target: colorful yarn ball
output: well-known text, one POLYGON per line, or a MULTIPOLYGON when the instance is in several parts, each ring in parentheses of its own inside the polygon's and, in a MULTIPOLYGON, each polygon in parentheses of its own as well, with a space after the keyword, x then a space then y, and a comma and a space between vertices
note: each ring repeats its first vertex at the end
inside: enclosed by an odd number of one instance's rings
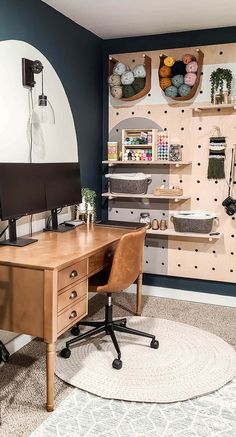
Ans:
POLYGON ((187 86, 188 85, 192 87, 195 84, 197 77, 195 73, 187 73, 184 77, 184 82, 187 86))
POLYGON ((126 70, 127 72, 127 66, 121 62, 118 62, 114 65, 113 70, 113 74, 116 74, 121 76, 126 70))
POLYGON ((181 74, 179 75, 183 75, 185 74, 185 70, 186 66, 185 65, 182 61, 179 60, 175 62, 171 70, 172 70, 172 74, 173 76, 177 75, 181 74))
POLYGON ((171 77, 172 75, 171 68, 167 66, 163 65, 159 70, 159 73, 160 77, 167 78, 167 77, 171 77))
POLYGON ((135 66, 133 70, 133 74, 135 78, 145 78, 146 76, 146 70, 143 64, 141 64, 136 66, 135 66))
POLYGON ((176 97, 178 93, 178 89, 174 86, 172 85, 168 87, 165 90, 165 95, 168 97, 172 97, 170 98, 176 97))
POLYGON ((191 89, 191 87, 185 84, 181 85, 178 89, 178 92, 179 96, 180 96, 184 97, 188 95, 191 89))
POLYGON ((134 96, 136 93, 132 85, 124 85, 123 88, 123 97, 128 98, 134 96))
POLYGON ((164 59, 164 64, 169 67, 172 67, 174 65, 175 61, 176 60, 172 57, 169 56, 164 59))
POLYGON ((139 92, 144 88, 145 84, 145 78, 137 77, 136 77, 132 85, 132 86, 136 92, 137 93, 139 92))
POLYGON ((109 77, 108 82, 110 86, 117 86, 121 85, 121 78, 120 76, 116 74, 113 74, 109 77))
POLYGON ((179 87, 184 83, 184 76, 179 74, 180 75, 177 75, 173 76, 171 80, 172 80, 172 85, 173 85, 178 88, 179 87))
POLYGON ((121 86, 114 86, 110 88, 110 92, 111 94, 114 98, 118 98, 118 99, 122 98, 123 94, 123 87, 121 86))
POLYGON ((196 61, 191 61, 190 63, 186 65, 186 72, 189 73, 196 73, 198 69, 198 65, 196 61))
POLYGON ((134 76, 132 71, 127 71, 123 73, 121 77, 121 81, 123 85, 131 85, 134 81, 134 76))
POLYGON ((190 54, 186 54, 182 56, 182 60, 185 65, 189 64, 191 61, 195 61, 196 60, 195 56, 194 56, 190 54))
POLYGON ((162 90, 164 90, 168 87, 172 85, 171 79, 169 78, 161 78, 160 81, 160 86, 162 90))

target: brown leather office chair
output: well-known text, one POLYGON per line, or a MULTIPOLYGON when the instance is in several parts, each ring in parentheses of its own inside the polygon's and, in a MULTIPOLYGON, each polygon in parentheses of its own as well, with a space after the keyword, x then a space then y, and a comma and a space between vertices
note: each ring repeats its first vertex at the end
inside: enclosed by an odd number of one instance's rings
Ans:
POLYGON ((127 234, 122 237, 119 242, 114 255, 110 271, 106 272, 104 271, 92 277, 90 283, 90 291, 107 294, 107 302, 105 310, 105 321, 81 321, 72 329, 71 333, 78 336, 66 343, 66 347, 61 352, 61 356, 65 358, 69 358, 71 354, 69 346, 82 340, 86 339, 91 336, 99 334, 103 332, 110 335, 119 358, 113 360, 112 366, 116 369, 122 368, 121 353, 116 337, 115 331, 119 331, 123 333, 132 334, 149 338, 151 339, 150 347, 157 349, 160 345, 153 335, 127 327, 125 318, 117 320, 113 320, 112 313, 112 306, 111 299, 112 293, 118 293, 127 288, 137 280, 138 276, 142 273, 143 265, 143 251, 146 228, 144 227, 139 230, 127 234), (79 328, 80 325, 90 326, 94 328, 83 334, 78 335, 80 331, 79 328))

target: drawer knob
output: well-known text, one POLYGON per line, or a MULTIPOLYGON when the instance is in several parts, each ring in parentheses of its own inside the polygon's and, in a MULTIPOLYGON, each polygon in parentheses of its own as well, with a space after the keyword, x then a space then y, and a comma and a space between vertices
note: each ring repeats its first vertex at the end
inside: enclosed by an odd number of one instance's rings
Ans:
POLYGON ((70 278, 74 278, 78 276, 78 272, 75 270, 73 270, 70 274, 70 278))
POLYGON ((112 258, 113 256, 113 252, 109 252, 107 255, 107 258, 112 258))
POLYGON ((77 312, 76 311, 72 311, 69 317, 69 319, 72 319, 77 317, 77 312))
POLYGON ((77 297, 77 293, 78 292, 74 291, 70 294, 69 299, 75 299, 77 297))

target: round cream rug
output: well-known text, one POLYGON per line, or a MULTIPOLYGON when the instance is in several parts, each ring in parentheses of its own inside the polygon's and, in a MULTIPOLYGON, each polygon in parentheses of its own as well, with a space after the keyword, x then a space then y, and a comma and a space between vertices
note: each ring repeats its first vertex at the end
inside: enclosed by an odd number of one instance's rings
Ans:
POLYGON ((59 339, 57 348, 58 354, 56 361, 56 375, 66 382, 79 388, 102 397, 116 399, 132 401, 166 403, 186 400, 215 391, 231 380, 236 376, 236 352, 232 347, 220 338, 210 333, 186 324, 162 319, 139 317, 127 317, 127 326, 144 331, 155 334, 160 345, 158 350, 150 348, 150 340, 117 332, 117 337, 121 350, 123 365, 121 370, 112 369, 112 362, 116 355, 114 347, 108 336, 99 336, 95 339, 91 339, 78 345, 71 345, 71 357, 66 359, 59 356, 59 352, 64 346, 67 338, 59 339))

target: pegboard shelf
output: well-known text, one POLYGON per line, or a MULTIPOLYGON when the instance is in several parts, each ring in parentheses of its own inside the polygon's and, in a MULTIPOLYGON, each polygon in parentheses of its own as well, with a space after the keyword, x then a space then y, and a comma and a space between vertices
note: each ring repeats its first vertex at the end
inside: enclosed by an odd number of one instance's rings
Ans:
POLYGON ((154 230, 150 229, 146 231, 148 235, 154 235, 159 236, 159 235, 163 236, 174 237, 179 239, 186 238, 206 239, 210 241, 217 240, 221 238, 223 234, 219 233, 218 235, 214 235, 198 233, 192 233, 176 232, 175 230, 171 229, 163 230, 165 231, 159 230, 154 230))
POLYGON ((188 200, 192 197, 184 195, 180 196, 157 196, 153 194, 140 194, 120 193, 112 193, 108 192, 106 193, 102 193, 102 197, 108 197, 111 201, 111 199, 120 198, 139 198, 160 200, 168 200, 176 202, 188 200))
POLYGON ((232 103, 233 104, 212 104, 204 105, 192 108, 194 112, 199 112, 212 110, 225 109, 232 110, 232 111, 236 109, 236 105, 232 103))
POLYGON ((178 161, 180 162, 172 161, 157 160, 155 161, 134 161, 130 160, 126 161, 113 161, 106 160, 102 161, 102 164, 108 165, 110 167, 117 165, 173 165, 178 168, 178 167, 183 166, 191 165, 192 163, 192 161, 178 161))

